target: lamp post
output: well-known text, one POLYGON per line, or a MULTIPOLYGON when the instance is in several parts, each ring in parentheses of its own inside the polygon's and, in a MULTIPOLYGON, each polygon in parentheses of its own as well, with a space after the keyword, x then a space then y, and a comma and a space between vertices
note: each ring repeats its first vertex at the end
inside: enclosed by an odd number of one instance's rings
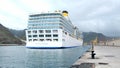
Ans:
POLYGON ((92 45, 91 56, 92 59, 95 59, 95 55, 96 55, 94 52, 94 46, 92 41, 92 45))
POLYGON ((96 40, 94 40, 93 42, 92 40, 92 45, 91 54, 91 58, 94 59, 95 59, 95 55, 96 55, 94 52, 94 45, 96 42, 96 40))

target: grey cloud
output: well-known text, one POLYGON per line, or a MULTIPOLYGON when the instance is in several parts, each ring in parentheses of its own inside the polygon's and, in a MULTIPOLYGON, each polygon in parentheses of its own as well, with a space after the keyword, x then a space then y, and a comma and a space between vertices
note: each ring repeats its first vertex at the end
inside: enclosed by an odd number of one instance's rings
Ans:
POLYGON ((89 4, 86 4, 86 2, 80 6, 77 7, 83 7, 76 10, 78 11, 73 11, 73 9, 71 13, 75 13, 71 15, 73 16, 72 19, 73 17, 72 21, 75 22, 76 25, 78 25, 79 29, 83 31, 92 31, 104 33, 106 35, 113 36, 111 35, 116 36, 114 35, 119 36, 120 36, 120 27, 119 29, 120 22, 119 24, 120 20, 120 11, 119 7, 120 1, 113 0, 107 1, 103 0, 105 1, 101 0, 103 1, 90 2, 89 4))

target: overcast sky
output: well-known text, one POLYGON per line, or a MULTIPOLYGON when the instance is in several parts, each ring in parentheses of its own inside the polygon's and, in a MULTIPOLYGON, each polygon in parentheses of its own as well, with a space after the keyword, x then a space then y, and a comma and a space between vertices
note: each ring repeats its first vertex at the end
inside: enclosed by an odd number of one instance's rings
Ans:
POLYGON ((0 0, 0 23, 9 28, 16 29, 23 29, 27 28, 28 19, 28 15, 32 13, 38 13, 50 11, 59 10, 67 10, 69 12, 69 16, 73 24, 77 26, 80 30, 80 31, 89 32, 89 31, 103 33, 106 35, 112 35, 112 36, 116 35, 120 36, 120 0, 0 0))

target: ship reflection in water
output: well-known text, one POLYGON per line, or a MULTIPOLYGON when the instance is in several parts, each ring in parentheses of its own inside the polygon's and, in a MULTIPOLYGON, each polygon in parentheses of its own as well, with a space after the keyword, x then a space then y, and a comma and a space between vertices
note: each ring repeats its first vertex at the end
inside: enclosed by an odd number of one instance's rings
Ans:
POLYGON ((69 68, 71 64, 73 64, 78 58, 79 57, 87 50, 89 50, 87 49, 91 47, 86 46, 82 46, 73 48, 61 49, 28 49, 24 47, 26 46, 0 46, 0 68, 69 68))

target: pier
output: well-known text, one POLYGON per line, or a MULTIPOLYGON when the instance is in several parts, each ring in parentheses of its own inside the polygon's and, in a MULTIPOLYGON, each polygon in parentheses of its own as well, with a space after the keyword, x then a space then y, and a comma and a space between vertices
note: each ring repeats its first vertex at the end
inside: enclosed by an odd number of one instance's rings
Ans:
POLYGON ((92 59, 91 56, 91 50, 86 52, 85 54, 72 65, 71 68, 120 68, 120 46, 102 46, 98 45, 100 46, 96 45, 94 47, 95 54, 96 52, 95 59, 92 59))

